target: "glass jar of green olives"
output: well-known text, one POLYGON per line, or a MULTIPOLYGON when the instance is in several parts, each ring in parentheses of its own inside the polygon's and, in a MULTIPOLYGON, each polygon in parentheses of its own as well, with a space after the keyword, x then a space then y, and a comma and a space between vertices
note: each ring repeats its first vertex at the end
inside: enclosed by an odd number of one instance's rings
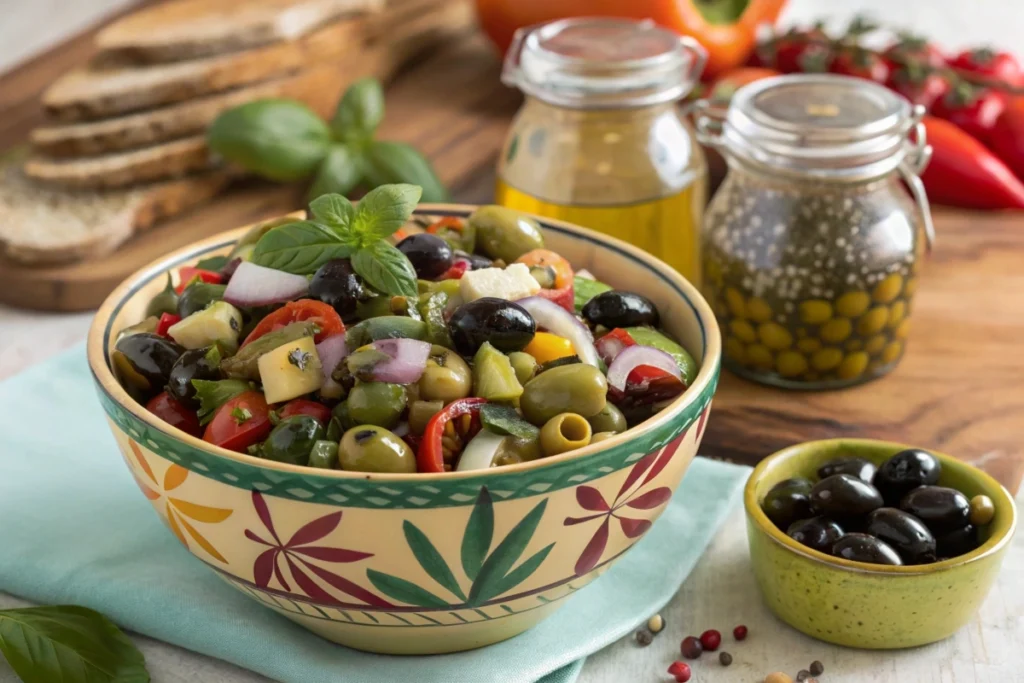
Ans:
POLYGON ((704 294, 715 310, 724 335, 725 365, 743 377, 786 388, 827 389, 844 387, 880 376, 894 368, 904 352, 922 248, 934 239, 928 204, 918 175, 931 155, 920 120, 924 111, 883 87, 858 78, 829 75, 796 75, 761 80, 739 90, 726 113, 715 112, 704 102, 698 104, 698 134, 702 141, 722 151, 730 171, 707 208, 702 229, 704 294))

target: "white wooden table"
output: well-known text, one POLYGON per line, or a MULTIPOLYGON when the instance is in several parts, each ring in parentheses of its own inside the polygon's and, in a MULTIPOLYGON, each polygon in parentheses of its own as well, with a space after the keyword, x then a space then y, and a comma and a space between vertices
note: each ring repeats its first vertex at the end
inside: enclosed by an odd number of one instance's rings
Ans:
MULTIPOLYGON (((640 683, 671 680, 664 671, 677 654, 680 638, 714 627, 724 632, 724 648, 734 655, 734 665, 723 669, 715 657, 705 657, 694 665, 694 683, 753 683, 774 669, 794 674, 817 658, 827 666, 822 680, 858 683, 1024 683, 1024 533, 1017 535, 997 584, 974 620, 953 637, 939 644, 907 651, 878 653, 837 648, 805 637, 776 620, 760 602, 749 565, 742 510, 737 508, 679 593, 663 612, 669 627, 647 648, 639 648, 628 638, 589 658, 580 683, 640 683), (750 636, 744 643, 733 643, 730 630, 740 622, 749 626, 750 636)), ((856 11, 867 12, 895 27, 906 27, 930 36, 949 49, 982 43, 1018 49, 1020 29, 1024 28, 1024 2, 1000 0, 845 0, 791 0, 785 22, 804 22, 823 16, 840 26, 856 11)), ((0 0, 0 72, 131 1, 128 0, 0 0)), ((0 306, 0 380, 73 345, 84 337, 90 318, 88 314, 57 316, 16 311, 0 306)), ((203 682, 248 683, 267 680, 234 666, 143 637, 137 637, 155 683, 203 682)), ((18 680, 0 659, 0 683, 18 680)), ((0 592, 0 608, 25 604, 0 592)))

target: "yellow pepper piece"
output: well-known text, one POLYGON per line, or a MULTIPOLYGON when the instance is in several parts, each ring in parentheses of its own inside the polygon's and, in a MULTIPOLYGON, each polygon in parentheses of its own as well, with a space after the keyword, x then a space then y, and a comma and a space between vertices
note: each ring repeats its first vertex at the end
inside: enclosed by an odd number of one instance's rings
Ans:
POLYGON ((538 364, 543 364, 557 359, 574 355, 575 351, 573 345, 568 339, 546 332, 537 332, 532 340, 522 351, 534 357, 538 364))

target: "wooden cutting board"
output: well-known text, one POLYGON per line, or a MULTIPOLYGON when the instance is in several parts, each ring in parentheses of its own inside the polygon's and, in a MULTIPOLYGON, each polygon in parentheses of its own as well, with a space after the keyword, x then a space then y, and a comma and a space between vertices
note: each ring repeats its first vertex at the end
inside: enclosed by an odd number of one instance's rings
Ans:
MULTIPOLYGON (((704 454, 751 464, 780 448, 798 441, 837 436, 884 438, 934 448, 979 464, 1015 492, 1024 474, 1024 352, 1024 231, 1019 214, 937 210, 938 243, 923 274, 915 302, 908 352, 899 367, 886 378, 849 390, 818 393, 787 392, 759 386, 724 373, 702 449, 704 454)), ((386 116, 380 136, 412 143, 432 159, 457 202, 485 203, 493 199, 494 165, 511 117, 519 104, 519 95, 499 85, 499 64, 481 38, 451 44, 399 76, 388 90, 386 116)), ((197 237, 288 211, 301 205, 301 190, 250 183, 233 191, 208 206, 157 228, 130 244, 109 267, 120 270, 103 280, 99 269, 85 264, 62 271, 62 277, 48 282, 40 275, 33 280, 23 273, 15 280, 5 265, 0 267, 0 291, 10 299, 10 288, 30 283, 62 309, 87 306, 86 294, 96 297, 139 263, 197 237)), ((41 85, 88 53, 87 39, 76 39, 0 80, 0 147, 21 141, 37 119, 35 97, 41 85)))

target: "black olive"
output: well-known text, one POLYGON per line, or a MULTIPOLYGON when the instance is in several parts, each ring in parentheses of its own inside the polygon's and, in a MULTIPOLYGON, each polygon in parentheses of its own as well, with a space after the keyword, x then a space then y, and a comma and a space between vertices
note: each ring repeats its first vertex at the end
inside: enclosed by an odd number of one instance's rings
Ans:
POLYGON ((818 468, 817 473, 819 479, 824 479, 835 474, 847 474, 861 479, 871 484, 877 468, 872 462, 864 458, 851 456, 841 456, 828 461, 818 468))
POLYGON ((205 308, 215 301, 222 300, 226 289, 226 285, 206 283, 198 280, 184 289, 178 301, 177 307, 178 315, 184 318, 205 308))
POLYGON ((882 507, 871 512, 868 517, 866 528, 867 533, 885 542, 895 549, 905 564, 913 565, 934 562, 936 558, 936 540, 930 531, 919 519, 898 509, 887 507, 882 507))
POLYGON ((970 503, 966 496, 961 492, 951 488, 936 486, 921 486, 907 493, 900 503, 900 509, 920 519, 936 535, 964 527, 969 523, 970 503))
POLYGON ((471 254, 457 249, 454 253, 455 257, 464 259, 468 261, 470 266, 470 270, 477 270, 492 267, 494 262, 486 256, 475 253, 471 254))
POLYGON ((936 540, 938 556, 944 558, 950 558, 965 554, 972 551, 978 547, 977 528, 969 524, 961 528, 937 536, 936 540))
POLYGON ((836 474, 819 481, 812 489, 810 495, 811 505, 815 512, 826 515, 842 523, 853 518, 861 517, 883 505, 882 497, 872 485, 856 477, 846 474, 836 474))
POLYGON ((531 342, 536 331, 536 322, 526 310, 517 304, 500 298, 484 297, 464 304, 457 308, 449 321, 449 328, 456 350, 463 355, 468 356, 473 355, 486 340, 498 349, 505 352, 519 351, 531 342))
POLYGON ((810 480, 803 478, 792 478, 780 482, 771 488, 762 502, 762 508, 765 513, 778 528, 785 531, 792 524, 797 521, 811 516, 810 500, 809 496, 812 486, 810 480))
POLYGON ((121 384, 132 397, 141 402, 162 391, 178 358, 185 352, 184 348, 171 340, 154 334, 140 333, 121 338, 117 343, 111 355, 112 370, 121 384))
POLYGON ((444 273, 451 267, 453 260, 453 252, 451 246, 443 239, 433 234, 427 233, 419 233, 408 236, 396 245, 399 251, 405 254, 413 266, 419 278, 431 280, 438 277, 444 273))
POLYGON ((876 472, 873 483, 882 495, 887 506, 898 506, 904 495, 918 486, 936 484, 941 472, 941 463, 930 453, 917 449, 907 449, 896 454, 883 463, 876 472))
POLYGON ((357 303, 367 297, 361 281, 353 269, 348 259, 334 259, 323 264, 315 273, 310 283, 309 293, 313 297, 331 306, 343 317, 351 316, 355 311, 357 303))
POLYGON ((848 533, 835 543, 832 549, 832 554, 843 559, 874 564, 897 565, 903 565, 899 554, 885 542, 867 534, 859 533, 848 533))
POLYGON ((824 553, 830 553, 833 546, 844 534, 843 529, 834 521, 826 517, 818 516, 797 521, 788 527, 787 534, 799 543, 824 553))
POLYGON ((210 348, 206 348, 189 350, 182 354, 175 363, 170 372, 167 385, 167 390, 169 394, 191 408, 197 407, 197 403, 194 399, 196 391, 192 383, 192 379, 207 380, 216 380, 222 378, 218 363, 211 363, 209 356, 210 348))
POLYGON ((610 329, 646 325, 657 327, 659 320, 659 313, 653 302, 639 294, 617 290, 610 290, 602 293, 590 299, 582 309, 582 316, 592 325, 602 325, 610 329))

